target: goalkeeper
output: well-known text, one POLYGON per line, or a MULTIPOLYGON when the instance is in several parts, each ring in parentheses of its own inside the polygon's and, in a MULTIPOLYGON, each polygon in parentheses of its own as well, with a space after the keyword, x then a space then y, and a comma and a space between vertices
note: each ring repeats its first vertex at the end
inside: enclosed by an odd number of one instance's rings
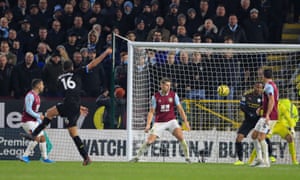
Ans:
MULTIPOLYGON (((283 98, 279 100, 278 106, 279 114, 279 118, 276 124, 275 125, 268 134, 266 138, 271 138, 272 136, 277 134, 278 135, 283 139, 284 139, 288 142, 289 152, 291 156, 292 162, 293 164, 298 165, 299 163, 296 158, 296 151, 294 137, 295 139, 295 131, 294 129, 299 118, 298 111, 297 107, 287 98, 283 98)), ((256 155, 256 151, 254 149, 253 151, 248 162, 250 164, 252 163, 256 155)), ((272 155, 272 149, 270 143, 269 146, 269 154, 272 155)), ((274 162, 277 160, 275 159, 272 161, 274 162)))
POLYGON ((238 158, 238 160, 233 164, 236 165, 242 165, 244 164, 243 159, 243 154, 242 141, 249 133, 255 126, 259 118, 260 117, 256 114, 256 110, 262 105, 262 103, 263 83, 259 82, 255 83, 255 84, 253 89, 248 91, 244 93, 240 102, 240 109, 244 112, 245 116, 245 119, 242 124, 237 133, 237 135, 235 145, 236 151, 238 158))

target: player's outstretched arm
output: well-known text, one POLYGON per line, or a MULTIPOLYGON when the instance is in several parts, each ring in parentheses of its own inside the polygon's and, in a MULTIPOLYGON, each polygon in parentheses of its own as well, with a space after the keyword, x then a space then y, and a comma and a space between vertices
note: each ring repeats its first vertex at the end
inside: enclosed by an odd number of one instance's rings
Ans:
POLYGON ((112 53, 112 49, 110 47, 108 48, 99 56, 91 61, 87 66, 88 70, 90 70, 97 66, 100 62, 104 60, 106 56, 110 55, 112 53))

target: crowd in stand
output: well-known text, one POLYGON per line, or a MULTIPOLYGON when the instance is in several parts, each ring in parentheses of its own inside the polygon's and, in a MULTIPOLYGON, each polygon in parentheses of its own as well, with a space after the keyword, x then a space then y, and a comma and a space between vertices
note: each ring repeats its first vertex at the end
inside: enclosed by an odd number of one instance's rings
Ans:
MULTIPOLYGON (((45 85, 44 96, 55 97, 61 97, 60 91, 56 85, 56 79, 62 72, 62 63, 71 59, 76 67, 86 64, 112 44, 112 32, 124 36, 133 41, 168 42, 223 43, 225 37, 231 37, 234 43, 280 43, 282 27, 287 15, 289 1, 283 0, 153 0, 134 0, 130 1, 120 0, 18 0, 14 1, 0 0, 0 92, 0 96, 12 96, 16 98, 23 97, 27 91, 31 89, 31 80, 35 78, 43 78, 45 85)), ((110 87, 111 72, 112 64, 111 57, 107 57, 93 72, 83 77, 83 96, 94 97, 98 96, 110 87)), ((116 68, 115 83, 126 90, 127 58, 127 45, 122 43, 117 45, 115 53, 116 59, 116 68)))

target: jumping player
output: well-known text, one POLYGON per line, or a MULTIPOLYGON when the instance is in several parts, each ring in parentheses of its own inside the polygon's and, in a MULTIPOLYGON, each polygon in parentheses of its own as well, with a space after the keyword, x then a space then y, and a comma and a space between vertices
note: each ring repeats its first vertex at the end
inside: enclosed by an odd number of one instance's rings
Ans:
POLYGON ((78 130, 76 124, 78 118, 80 114, 87 114, 89 110, 85 107, 80 105, 81 103, 81 98, 80 93, 81 95, 82 85, 81 78, 84 73, 88 73, 91 69, 97 66, 104 58, 112 53, 112 48, 107 48, 101 55, 93 60, 88 64, 81 67, 74 71, 73 63, 70 61, 65 61, 63 67, 64 73, 57 78, 64 92, 64 96, 63 103, 59 103, 55 106, 52 107, 47 110, 46 116, 43 121, 34 131, 31 135, 25 134, 20 135, 26 138, 34 140, 37 136, 51 121, 54 117, 59 115, 63 117, 66 117, 68 121, 65 121, 66 126, 68 129, 69 133, 73 140, 80 154, 84 160, 83 165, 85 166, 91 163, 91 160, 86 151, 81 139, 78 134, 78 130))

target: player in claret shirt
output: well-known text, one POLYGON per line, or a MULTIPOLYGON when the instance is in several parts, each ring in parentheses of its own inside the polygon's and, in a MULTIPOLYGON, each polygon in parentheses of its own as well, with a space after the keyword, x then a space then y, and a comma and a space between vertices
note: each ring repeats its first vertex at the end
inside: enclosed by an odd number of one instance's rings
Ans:
POLYGON ((178 111, 186 126, 189 131, 190 129, 189 122, 187 121, 187 117, 183 109, 178 96, 175 92, 171 90, 171 80, 167 79, 168 78, 163 78, 160 82, 160 86, 161 90, 155 93, 152 97, 150 110, 147 117, 147 123, 145 129, 146 133, 150 131, 150 134, 147 140, 141 147, 137 152, 137 156, 132 159, 131 162, 138 162, 141 155, 149 148, 151 144, 155 142, 157 138, 161 137, 164 130, 169 131, 172 135, 176 137, 180 144, 184 153, 185 159, 187 163, 191 163, 189 156, 189 149, 187 144, 183 136, 183 132, 177 120, 176 121, 175 107, 177 107, 178 111), (155 121, 152 128, 150 130, 151 123, 154 115, 155 121))

